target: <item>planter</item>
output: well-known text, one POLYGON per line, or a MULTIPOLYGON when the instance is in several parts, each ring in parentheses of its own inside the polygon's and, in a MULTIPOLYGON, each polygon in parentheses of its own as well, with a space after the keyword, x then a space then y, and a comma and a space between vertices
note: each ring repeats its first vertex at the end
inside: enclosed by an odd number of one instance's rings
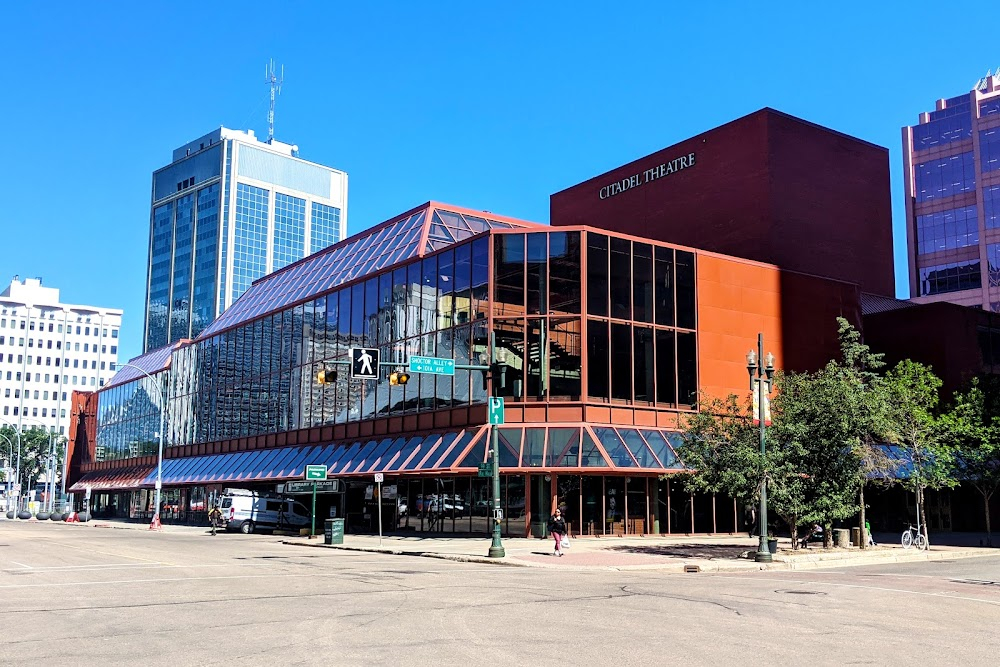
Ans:
POLYGON ((57 512, 55 512, 50 515, 50 520, 55 521, 63 521, 65 516, 64 514, 57 512))
POLYGON ((17 519, 28 520, 32 518, 32 514, 27 510, 23 510, 17 513, 17 519))
POLYGON ((6 518, 9 519, 15 519, 16 515, 16 514, 13 510, 9 510, 11 511, 6 512, 6 518))
POLYGON ((78 518, 80 522, 86 522, 90 520, 91 516, 89 512, 81 512, 78 514, 78 518))
POLYGON ((36 513, 36 519, 41 521, 48 520, 50 516, 51 515, 47 512, 43 511, 36 513))
POLYGON ((768 546, 768 550, 772 555, 777 554, 778 539, 774 538, 769 538, 767 541, 768 546))

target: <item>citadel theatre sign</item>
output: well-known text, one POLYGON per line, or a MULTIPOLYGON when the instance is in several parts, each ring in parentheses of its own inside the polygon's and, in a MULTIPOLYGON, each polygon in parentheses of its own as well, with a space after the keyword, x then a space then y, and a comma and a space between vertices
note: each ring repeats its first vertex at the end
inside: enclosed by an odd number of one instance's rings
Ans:
POLYGON ((696 154, 693 152, 623 179, 604 186, 600 189, 599 198, 603 200, 640 186, 681 170, 694 166, 696 154))

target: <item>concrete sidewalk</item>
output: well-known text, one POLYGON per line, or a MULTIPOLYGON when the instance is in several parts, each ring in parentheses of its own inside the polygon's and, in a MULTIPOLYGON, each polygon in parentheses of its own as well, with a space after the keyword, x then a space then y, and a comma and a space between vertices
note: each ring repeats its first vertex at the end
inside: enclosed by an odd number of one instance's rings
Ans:
POLYGON ((486 556, 491 540, 482 538, 454 537, 382 537, 380 546, 378 536, 346 534, 343 545, 324 545, 322 539, 290 538, 284 540, 284 544, 376 553, 429 557, 465 562, 473 562, 512 566, 577 570, 655 570, 673 572, 744 572, 764 570, 800 570, 904 562, 921 562, 983 556, 1000 555, 1000 549, 946 546, 932 546, 929 552, 906 550, 899 546, 881 546, 864 550, 854 548, 826 550, 814 547, 792 551, 787 537, 772 563, 760 565, 742 555, 756 551, 757 539, 744 536, 711 536, 574 538, 562 557, 552 555, 553 543, 549 540, 514 538, 503 539, 506 558, 493 560, 486 556))

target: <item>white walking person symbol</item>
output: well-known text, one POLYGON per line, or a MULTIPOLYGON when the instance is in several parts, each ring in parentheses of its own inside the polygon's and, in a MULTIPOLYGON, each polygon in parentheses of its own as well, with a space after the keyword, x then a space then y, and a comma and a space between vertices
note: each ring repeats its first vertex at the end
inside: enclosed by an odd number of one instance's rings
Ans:
POLYGON ((361 353, 358 357, 358 360, 361 364, 361 374, 365 374, 370 375, 374 374, 372 363, 373 358, 366 349, 362 349, 361 353))

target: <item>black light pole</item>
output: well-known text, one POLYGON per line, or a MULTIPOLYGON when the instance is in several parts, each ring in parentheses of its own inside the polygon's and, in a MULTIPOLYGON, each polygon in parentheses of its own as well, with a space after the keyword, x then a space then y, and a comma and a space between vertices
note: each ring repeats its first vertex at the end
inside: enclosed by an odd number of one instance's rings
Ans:
MULTIPOLYGON (((773 354, 769 353, 764 358, 763 345, 763 334, 759 332, 757 351, 751 350, 746 354, 747 368, 750 378, 750 387, 757 404, 757 416, 759 427, 759 439, 762 462, 765 451, 765 434, 766 418, 765 401, 773 389, 774 359, 773 354)), ((767 542, 767 495, 766 477, 761 479, 760 492, 760 532, 758 550, 754 557, 755 562, 762 563, 772 562, 772 557, 767 542)))

